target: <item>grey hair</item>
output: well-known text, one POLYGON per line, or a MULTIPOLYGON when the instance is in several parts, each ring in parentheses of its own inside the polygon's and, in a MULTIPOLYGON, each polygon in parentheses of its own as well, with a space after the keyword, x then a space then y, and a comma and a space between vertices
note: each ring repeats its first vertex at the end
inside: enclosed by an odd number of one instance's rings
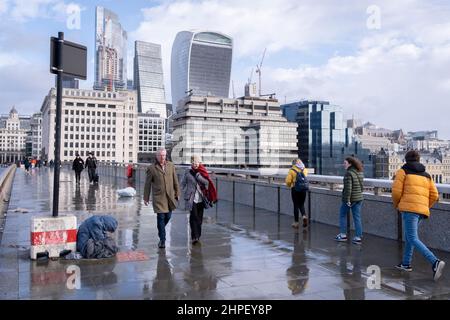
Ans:
POLYGON ((167 150, 164 148, 160 148, 159 150, 158 148, 157 155, 158 155, 162 153, 164 150, 167 154, 167 150))
POLYGON ((191 158, 191 163, 193 163, 196 159, 200 164, 201 162, 201 157, 198 155, 192 155, 191 158))

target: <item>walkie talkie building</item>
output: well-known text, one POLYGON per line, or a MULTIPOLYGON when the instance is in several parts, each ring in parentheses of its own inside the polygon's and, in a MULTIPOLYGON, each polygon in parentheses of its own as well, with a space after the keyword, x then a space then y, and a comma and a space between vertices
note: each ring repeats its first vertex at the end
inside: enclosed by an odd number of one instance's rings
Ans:
POLYGON ((223 97, 228 98, 229 92, 232 58, 233 42, 232 38, 221 33, 206 31, 195 32, 191 31, 182 31, 177 34, 172 48, 171 67, 172 105, 175 113, 179 101, 188 95, 209 96, 223 97))

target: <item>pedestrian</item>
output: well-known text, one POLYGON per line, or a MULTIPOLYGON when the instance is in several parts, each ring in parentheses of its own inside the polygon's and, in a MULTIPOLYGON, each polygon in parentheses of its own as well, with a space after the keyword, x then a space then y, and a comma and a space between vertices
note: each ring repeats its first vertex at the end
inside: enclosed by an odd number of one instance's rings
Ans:
POLYGON ((146 180, 144 190, 144 203, 147 207, 150 197, 150 193, 152 193, 152 203, 154 212, 157 214, 157 219, 158 235, 160 240, 158 246, 160 248, 165 248, 165 242, 166 238, 165 227, 170 220, 172 212, 177 206, 177 202, 180 194, 178 180, 175 167, 172 162, 166 160, 167 151, 163 148, 157 151, 155 163, 148 168, 146 172, 146 180))
POLYGON ((24 162, 24 166, 27 173, 29 173, 29 169, 31 164, 30 163, 30 162, 28 158, 25 158, 24 162))
POLYGON ((363 171, 363 166, 359 159, 352 156, 346 158, 343 164, 346 171, 344 178, 344 188, 342 194, 342 203, 340 209, 340 218, 339 222, 340 228, 340 233, 335 238, 336 241, 343 242, 347 242, 347 216, 351 208, 355 230, 355 235, 351 241, 355 244, 362 244, 362 234, 361 211, 363 200, 363 182, 364 178, 363 171))
POLYGON ((285 180, 287 187, 291 188, 291 195, 293 203, 294 211, 294 221, 291 227, 299 228, 299 210, 302 215, 303 227, 307 227, 308 222, 308 218, 306 216, 305 205, 305 201, 307 193, 309 189, 309 184, 307 178, 308 172, 303 163, 301 159, 296 159, 292 161, 292 166, 285 180))
POLYGON ((401 214, 403 219, 405 242, 404 252, 402 262, 396 268, 408 272, 412 271, 411 265, 414 248, 418 250, 432 266, 433 276, 434 280, 439 279, 445 266, 445 262, 438 259, 421 241, 418 236, 418 227, 420 222, 430 216, 430 209, 439 197, 437 188, 430 176, 425 170, 425 166, 420 163, 420 154, 415 150, 411 150, 406 153, 405 158, 406 163, 396 173, 392 189, 392 198, 394 206, 401 214))
POLYGON ((95 157, 94 152, 90 152, 88 155, 88 157, 85 162, 85 169, 86 167, 88 168, 89 182, 91 183, 95 182, 96 172, 97 164, 97 160, 95 157))
POLYGON ((80 184, 80 175, 84 168, 84 162, 78 153, 76 153, 76 157, 73 161, 72 170, 76 171, 75 172, 76 182, 76 184, 80 184))
POLYGON ((192 244, 198 243, 201 236, 201 230, 202 226, 204 209, 209 205, 209 201, 207 201, 206 196, 202 190, 207 190, 211 186, 209 176, 207 170, 201 163, 201 159, 198 155, 191 156, 191 168, 186 170, 182 179, 181 184, 185 202, 185 210, 191 211, 189 219, 191 231, 191 236, 192 244))

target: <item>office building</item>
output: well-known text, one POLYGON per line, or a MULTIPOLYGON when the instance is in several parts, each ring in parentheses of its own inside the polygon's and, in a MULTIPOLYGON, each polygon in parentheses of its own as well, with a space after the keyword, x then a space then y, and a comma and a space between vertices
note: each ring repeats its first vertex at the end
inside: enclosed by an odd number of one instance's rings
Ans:
POLYGON ((157 151, 161 148, 165 147, 165 140, 166 130, 165 126, 166 120, 158 115, 160 114, 153 114, 149 112, 147 113, 138 113, 138 124, 139 128, 138 135, 138 144, 139 142, 138 151, 138 162, 152 162, 157 151))
POLYGON ((109 91, 122 90, 126 89, 127 81, 127 34, 120 24, 118 16, 114 12, 99 6, 96 9, 95 49, 95 77, 94 90, 105 90, 109 91))
POLYGON ((15 107, 13 105, 8 115, 4 115, 0 116, 0 163, 11 163, 22 160, 26 155, 26 144, 30 131, 30 116, 19 116, 19 115, 15 107))
MULTIPOLYGON (((64 89, 62 100, 61 152, 61 161, 72 161, 77 152, 84 158, 92 151, 99 161, 124 163, 137 162, 137 130, 138 126, 137 122, 136 91, 103 92, 94 90, 64 89)), ((54 159, 56 99, 56 90, 52 88, 44 100, 41 107, 42 119, 42 144, 43 160, 49 161, 54 159)))
POLYGON ((40 159, 41 157, 42 143, 42 115, 40 112, 32 115, 30 124, 31 130, 31 144, 32 142, 31 151, 31 156, 34 158, 40 159))
POLYGON ((182 31, 177 34, 172 48, 171 61, 171 80, 172 102, 174 112, 176 111, 178 102, 188 95, 209 96, 228 98, 229 94, 230 79, 232 62, 233 41, 231 37, 220 33, 208 31, 201 31, 197 32, 189 31, 182 31))
POLYGON ((204 96, 191 96, 183 99, 178 105, 177 112, 173 116, 173 150, 171 154, 173 162, 180 164, 189 164, 192 155, 196 154, 200 155, 206 165, 236 168, 286 168, 291 166, 291 161, 297 156, 296 137, 296 123, 290 123, 282 116, 279 104, 276 99, 268 99, 245 97, 233 99, 204 96))
POLYGON ((353 128, 348 128, 343 119, 343 109, 339 106, 330 104, 328 101, 310 101, 306 100, 282 105, 283 115, 291 122, 296 122, 298 125, 297 140, 298 154, 307 167, 314 169, 316 174, 327 175, 343 175, 345 171, 343 167, 343 162, 346 157, 350 156, 354 156, 360 159, 364 165, 364 173, 366 177, 374 177, 373 155, 368 147, 363 146, 367 139, 357 137, 353 128))
POLYGON ((162 118, 167 118, 165 95, 163 74, 161 52, 161 45, 140 41, 136 41, 135 44, 134 71, 134 84, 137 91, 138 101, 138 113, 145 113, 149 112, 157 115, 162 118))

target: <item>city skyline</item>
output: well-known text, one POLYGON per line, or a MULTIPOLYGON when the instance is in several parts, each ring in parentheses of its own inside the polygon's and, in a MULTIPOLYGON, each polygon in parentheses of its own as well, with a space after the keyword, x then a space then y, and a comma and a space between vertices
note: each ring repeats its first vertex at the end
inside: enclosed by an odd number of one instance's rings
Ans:
POLYGON ((450 10, 450 6, 442 1, 399 1, 394 4, 384 1, 377 2, 381 24, 369 29, 370 18, 376 16, 369 1, 359 1, 342 9, 329 0, 316 4, 310 1, 263 1, 254 9, 250 3, 233 1, 209 2, 184 2, 176 1, 152 3, 137 1, 126 7, 118 1, 76 2, 81 10, 80 29, 67 29, 67 4, 57 0, 43 2, 31 1, 25 5, 18 2, 1 0, 0 5, 1 26, 6 34, 0 41, 0 73, 3 102, 1 113, 6 113, 13 104, 24 114, 37 113, 41 101, 55 81, 48 71, 48 38, 63 30, 67 39, 88 45, 88 81, 80 81, 80 88, 90 88, 94 81, 93 36, 95 25, 95 5, 103 6, 117 13, 124 29, 128 31, 128 78, 130 78, 134 40, 139 40, 160 43, 162 47, 163 68, 165 73, 166 100, 171 101, 170 82, 170 49, 178 31, 197 28, 216 30, 233 36, 235 51, 231 76, 238 96, 242 95, 245 83, 253 66, 259 63, 263 49, 268 47, 263 69, 263 93, 276 92, 281 103, 305 99, 328 100, 343 107, 347 119, 351 114, 389 128, 402 127, 405 131, 438 130, 442 139, 450 139, 450 129, 440 120, 450 113, 446 105, 450 97, 450 80, 444 71, 450 65, 448 42, 450 27, 445 18, 450 10), (295 18, 307 13, 307 23, 297 22, 295 18), (230 20, 226 18, 236 13, 242 18, 230 20), (264 24, 258 23, 258 17, 266 19, 264 24), (211 20, 211 12, 218 13, 211 20))

